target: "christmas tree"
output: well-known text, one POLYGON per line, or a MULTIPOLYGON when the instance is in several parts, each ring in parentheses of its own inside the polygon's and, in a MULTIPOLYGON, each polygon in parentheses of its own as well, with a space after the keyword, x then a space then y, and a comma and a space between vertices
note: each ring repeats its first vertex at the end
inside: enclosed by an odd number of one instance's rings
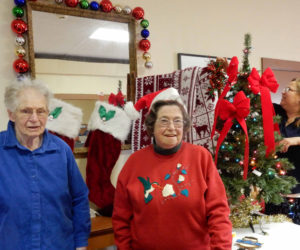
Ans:
POLYGON ((241 197, 248 199, 277 204, 281 203, 283 200, 282 194, 287 194, 291 192, 291 188, 296 184, 295 178, 287 175, 288 171, 294 167, 287 159, 277 157, 276 152, 281 151, 277 143, 281 138, 276 125, 279 121, 279 117, 275 117, 271 100, 270 91, 274 92, 278 89, 278 84, 271 70, 268 69, 260 76, 256 69, 250 69, 249 60, 249 55, 251 51, 251 35, 246 33, 243 52, 243 62, 242 66, 238 71, 238 61, 236 57, 233 57, 227 70, 228 77, 227 84, 219 98, 216 108, 215 119, 215 128, 220 134, 215 154, 215 159, 227 192, 230 204, 237 204, 241 202, 241 197))

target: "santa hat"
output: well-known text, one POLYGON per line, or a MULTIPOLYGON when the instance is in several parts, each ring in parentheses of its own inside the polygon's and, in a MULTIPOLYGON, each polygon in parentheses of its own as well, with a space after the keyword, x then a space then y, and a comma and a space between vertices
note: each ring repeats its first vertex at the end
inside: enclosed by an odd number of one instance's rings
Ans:
POLYGON ((175 88, 171 87, 169 88, 163 89, 153 93, 148 94, 142 97, 137 101, 135 105, 134 106, 132 102, 127 102, 124 107, 124 109, 127 114, 132 120, 137 120, 140 116, 140 110, 144 109, 145 107, 149 111, 154 103, 160 100, 175 100, 182 104, 183 104, 183 102, 178 92, 175 88))

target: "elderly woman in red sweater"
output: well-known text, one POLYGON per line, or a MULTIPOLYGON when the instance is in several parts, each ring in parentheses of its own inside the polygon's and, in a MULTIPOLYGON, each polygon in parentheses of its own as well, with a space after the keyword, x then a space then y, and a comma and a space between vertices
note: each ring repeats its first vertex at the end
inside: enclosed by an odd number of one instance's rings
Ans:
POLYGON ((182 140, 183 134, 189 130, 190 120, 182 104, 175 100, 160 100, 153 104, 146 118, 145 123, 148 134, 153 137, 153 144, 132 154, 125 164, 119 176, 116 189, 113 215, 112 219, 115 236, 115 242, 119 250, 128 249, 141 249, 146 250, 150 249, 195 250, 231 250, 232 234, 232 227, 229 218, 229 209, 223 183, 215 166, 210 153, 203 147, 187 143, 182 140))

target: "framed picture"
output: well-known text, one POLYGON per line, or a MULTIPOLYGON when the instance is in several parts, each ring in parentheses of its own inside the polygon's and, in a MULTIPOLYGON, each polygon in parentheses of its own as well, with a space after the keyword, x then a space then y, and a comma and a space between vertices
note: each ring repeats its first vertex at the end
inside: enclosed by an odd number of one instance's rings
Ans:
MULTIPOLYGON (((198 66, 199 67, 206 67, 209 62, 213 59, 214 61, 217 57, 215 56, 203 55, 187 54, 183 53, 179 53, 177 54, 178 58, 178 69, 185 69, 185 68, 198 66)), ((229 63, 231 59, 232 58, 227 58, 228 62, 229 63)))

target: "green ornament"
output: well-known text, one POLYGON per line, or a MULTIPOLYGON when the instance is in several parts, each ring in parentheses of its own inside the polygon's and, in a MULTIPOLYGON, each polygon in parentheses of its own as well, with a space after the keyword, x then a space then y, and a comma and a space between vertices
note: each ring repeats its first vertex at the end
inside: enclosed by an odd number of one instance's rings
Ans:
POLYGON ((149 21, 145 19, 143 19, 140 23, 141 27, 146 28, 149 26, 149 21))
POLYGON ((275 177, 275 173, 274 170, 270 169, 269 169, 267 173, 269 178, 269 179, 273 179, 275 177))
POLYGON ((60 115, 62 111, 62 107, 58 107, 56 108, 52 111, 50 112, 49 117, 51 119, 55 119, 60 115))
POLYGON ((101 105, 99 108, 98 112, 100 116, 101 120, 106 121, 107 121, 113 118, 116 112, 116 111, 111 110, 107 112, 105 107, 101 105))
POLYGON ((86 0, 81 0, 80 3, 80 7, 83 9, 88 9, 89 7, 89 2, 86 0))
POLYGON ((24 13, 24 11, 21 7, 15 6, 12 11, 13 15, 16 17, 23 17, 24 13))

